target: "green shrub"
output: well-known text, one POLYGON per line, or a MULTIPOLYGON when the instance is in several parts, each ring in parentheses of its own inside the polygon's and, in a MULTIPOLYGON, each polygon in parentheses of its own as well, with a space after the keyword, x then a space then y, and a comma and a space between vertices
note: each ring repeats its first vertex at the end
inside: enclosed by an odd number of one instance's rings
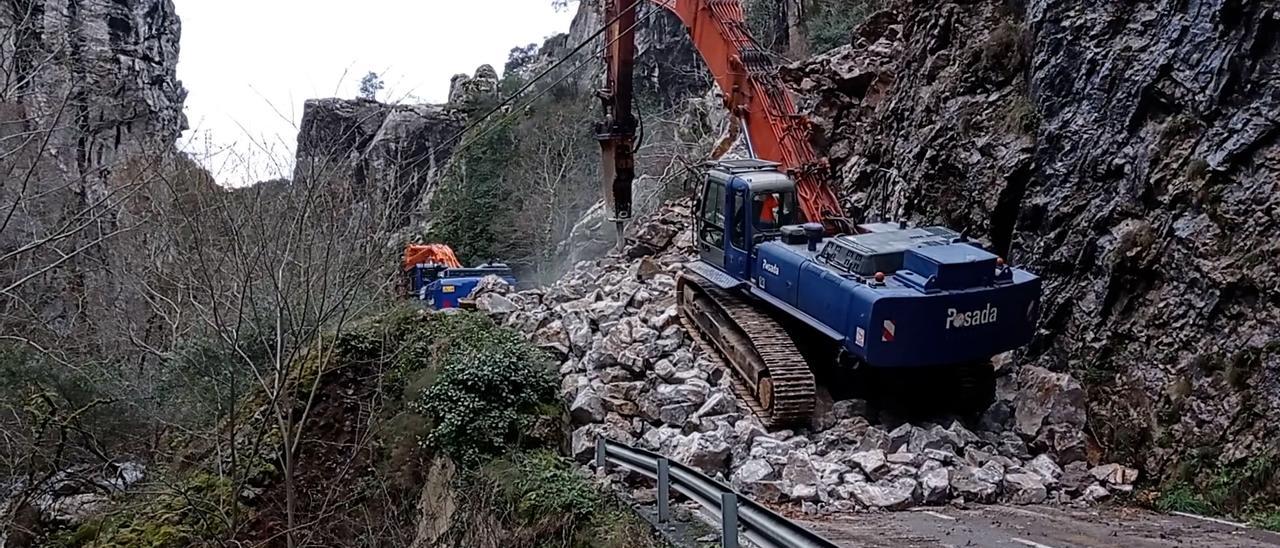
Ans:
POLYGON ((882 7, 882 0, 817 0, 811 6, 806 23, 808 27, 808 42, 812 54, 819 54, 850 43, 853 30, 882 7))
POLYGON ((1163 512, 1171 512, 1175 511, 1199 514, 1206 514, 1213 513, 1214 509, 1188 484, 1179 482, 1171 485, 1162 490, 1156 501, 1156 507, 1163 512))
POLYGON ((549 450, 535 450, 516 454, 511 465, 492 467, 498 470, 497 476, 509 499, 514 503, 519 515, 528 523, 546 516, 569 516, 576 520, 586 519, 596 510, 600 497, 594 486, 572 466, 568 460, 549 450))
POLYGON ((438 368, 438 375, 413 403, 413 410, 426 416, 432 427, 425 441, 428 446, 442 451, 462 466, 475 466, 517 444, 545 406, 556 402, 556 374, 551 368, 548 357, 513 331, 495 326, 486 317, 470 314, 440 315, 432 330, 436 343, 432 358, 438 368))

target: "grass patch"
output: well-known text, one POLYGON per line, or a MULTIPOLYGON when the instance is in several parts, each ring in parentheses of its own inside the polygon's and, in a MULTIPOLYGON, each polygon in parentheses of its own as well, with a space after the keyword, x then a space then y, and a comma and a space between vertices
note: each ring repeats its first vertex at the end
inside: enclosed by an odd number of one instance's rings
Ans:
POLYGON ((511 453, 494 459, 464 477, 462 489, 479 499, 488 501, 489 510, 505 516, 504 525, 510 529, 508 547, 622 548, 663 546, 662 542, 654 537, 651 527, 613 495, 604 493, 568 459, 550 450, 536 449, 511 453))
POLYGON ((1178 477, 1163 486, 1154 504, 1157 509, 1166 512, 1178 511, 1210 516, 1228 516, 1266 529, 1280 531, 1280 479, 1280 460, 1273 456, 1259 456, 1234 465, 1212 467, 1206 464, 1212 456, 1212 450, 1195 457, 1181 466, 1178 477))

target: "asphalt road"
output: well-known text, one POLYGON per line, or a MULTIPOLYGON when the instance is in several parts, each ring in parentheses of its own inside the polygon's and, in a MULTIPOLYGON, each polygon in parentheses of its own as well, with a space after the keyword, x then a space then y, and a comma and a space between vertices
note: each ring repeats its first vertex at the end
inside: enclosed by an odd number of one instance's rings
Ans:
POLYGON ((1121 548, 1190 547, 1280 547, 1280 535, 1228 522, 1188 516, 1166 515, 1130 508, 1106 508, 1078 509, 1030 506, 1020 507, 976 506, 968 509, 944 508, 888 513, 858 514, 826 519, 800 522, 841 546, 858 547, 967 547, 1034 548, 1112 547, 1121 548))

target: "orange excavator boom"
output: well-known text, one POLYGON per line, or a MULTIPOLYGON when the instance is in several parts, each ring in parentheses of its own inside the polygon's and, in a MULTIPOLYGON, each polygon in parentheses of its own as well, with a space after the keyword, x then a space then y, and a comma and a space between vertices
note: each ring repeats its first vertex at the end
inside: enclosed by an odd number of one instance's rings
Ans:
MULTIPOLYGON (((795 181, 802 210, 808 220, 838 226, 846 223, 839 201, 828 183, 829 169, 824 159, 820 158, 809 142, 810 128, 808 120, 798 113, 791 96, 779 77, 767 51, 760 48, 749 34, 740 0, 650 0, 655 4, 675 14, 689 31, 691 39, 724 95, 726 106, 745 130, 748 148, 754 157, 775 162, 795 181)), ((635 2, 631 0, 606 0, 606 19, 615 27, 606 35, 616 42, 606 49, 607 85, 601 96, 606 98, 606 121, 615 121, 620 112, 630 117, 631 81, 629 75, 634 59, 635 2)), ((625 205, 617 203, 623 182, 611 166, 625 165, 630 171, 633 162, 629 156, 619 162, 617 158, 621 142, 631 145, 635 125, 632 121, 630 136, 614 137, 605 153, 607 196, 611 196, 615 210, 624 205, 628 216, 630 211, 630 178, 626 179, 625 205)), ((736 135, 740 128, 730 127, 730 135, 736 135)))

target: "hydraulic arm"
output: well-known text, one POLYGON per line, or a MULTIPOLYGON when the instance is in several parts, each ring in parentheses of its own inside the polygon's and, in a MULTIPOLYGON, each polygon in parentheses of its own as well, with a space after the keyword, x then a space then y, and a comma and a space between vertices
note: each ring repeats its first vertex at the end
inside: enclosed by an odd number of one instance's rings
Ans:
MULTIPOLYGON (((744 128, 749 151, 754 157, 779 163, 782 170, 795 180, 801 208, 808 220, 823 223, 831 230, 845 231, 847 225, 835 194, 827 184, 828 168, 810 145, 808 120, 800 115, 768 56, 752 39, 744 22, 744 14, 739 0, 649 0, 673 13, 682 21, 725 98, 726 106, 739 123, 729 130, 734 137, 744 128)), ((599 124, 597 134, 602 146, 605 196, 617 219, 629 219, 631 207, 631 184, 634 177, 633 148, 636 124, 632 109, 632 72, 635 52, 634 39, 636 0, 606 0, 606 21, 612 22, 608 34, 611 46, 605 49, 606 87, 599 93, 604 103, 605 119, 599 124)), ((713 156, 725 152, 720 148, 713 156)))

